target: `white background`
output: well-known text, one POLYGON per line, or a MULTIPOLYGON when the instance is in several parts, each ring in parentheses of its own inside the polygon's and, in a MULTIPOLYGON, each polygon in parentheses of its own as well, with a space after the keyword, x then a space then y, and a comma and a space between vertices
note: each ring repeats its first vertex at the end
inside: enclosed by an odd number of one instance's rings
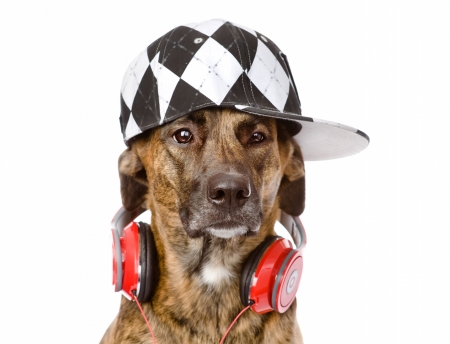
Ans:
POLYGON ((338 160, 307 163, 307 207, 302 219, 308 234, 304 273, 298 295, 298 318, 306 344, 329 343, 450 343, 450 169, 449 165, 450 135, 450 6, 448 1, 353 0, 296 2, 280 0, 272 1, 48 1, 42 0, 0 4, 1 190, 1 264, 0 343, 98 343, 118 309, 119 295, 112 292, 109 222, 121 203, 116 160, 124 147, 119 124, 119 94, 122 77, 129 63, 143 48, 177 25, 220 17, 250 27, 272 39, 288 56, 306 116, 340 122, 363 130, 372 138, 369 147, 358 155, 338 160))

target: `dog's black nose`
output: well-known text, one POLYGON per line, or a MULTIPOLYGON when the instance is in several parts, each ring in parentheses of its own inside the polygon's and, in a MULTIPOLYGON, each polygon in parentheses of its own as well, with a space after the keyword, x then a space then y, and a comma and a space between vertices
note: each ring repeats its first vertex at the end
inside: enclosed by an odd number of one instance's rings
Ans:
POLYGON ((208 198, 212 203, 225 208, 230 208, 243 206, 250 196, 251 190, 249 180, 245 176, 238 174, 219 173, 210 178, 208 182, 208 187, 207 194, 208 198))

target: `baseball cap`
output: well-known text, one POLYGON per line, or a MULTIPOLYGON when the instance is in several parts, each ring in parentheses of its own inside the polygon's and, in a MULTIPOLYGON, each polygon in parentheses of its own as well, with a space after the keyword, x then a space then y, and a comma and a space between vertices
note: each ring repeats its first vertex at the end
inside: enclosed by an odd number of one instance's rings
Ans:
POLYGON ((221 19, 214 19, 206 21, 178 26, 153 42, 135 58, 129 66, 124 76, 121 89, 121 106, 120 123, 124 140, 127 145, 130 139, 147 130, 164 124, 199 109, 210 107, 221 107, 232 108, 248 113, 276 118, 288 121, 290 130, 301 149, 305 160, 323 160, 339 158, 355 154, 366 148, 369 143, 369 138, 364 132, 349 126, 334 122, 303 116, 301 110, 301 105, 297 90, 286 55, 267 37, 258 32, 241 25, 221 19))

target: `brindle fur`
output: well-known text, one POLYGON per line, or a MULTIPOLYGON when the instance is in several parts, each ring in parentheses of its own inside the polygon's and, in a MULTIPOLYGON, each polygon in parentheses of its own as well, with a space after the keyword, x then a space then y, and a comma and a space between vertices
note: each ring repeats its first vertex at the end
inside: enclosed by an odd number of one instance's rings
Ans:
MULTIPOLYGON (((130 210, 142 205, 152 211, 151 224, 158 253, 160 276, 157 288, 150 302, 142 305, 155 333, 158 344, 172 343, 218 343, 232 321, 243 308, 239 295, 240 274, 243 263, 251 251, 269 235, 275 235, 273 227, 281 209, 292 215, 300 215, 304 207, 304 166, 300 149, 287 132, 283 123, 271 118, 252 115, 224 108, 210 108, 192 113, 173 122, 141 134, 119 158, 119 169, 123 205, 130 210), (245 206, 225 214, 205 199, 205 184, 210 177, 220 172, 244 174, 249 178, 253 197, 245 206), (249 228, 246 235, 223 239, 204 232, 208 225, 222 220, 224 216, 241 222, 249 228), (202 270, 206 265, 226 269, 230 276, 211 286, 202 279, 202 270), (173 133, 184 127, 194 134, 193 141, 185 145, 174 142, 173 133), (254 131, 266 134, 266 140, 256 144, 247 143, 254 131)), ((242 315, 229 334, 225 343, 303 343, 296 317, 296 301, 284 314, 273 312, 259 315, 249 310, 242 315)), ((152 343, 151 336, 136 304, 122 297, 119 313, 106 332, 101 343, 152 343)))

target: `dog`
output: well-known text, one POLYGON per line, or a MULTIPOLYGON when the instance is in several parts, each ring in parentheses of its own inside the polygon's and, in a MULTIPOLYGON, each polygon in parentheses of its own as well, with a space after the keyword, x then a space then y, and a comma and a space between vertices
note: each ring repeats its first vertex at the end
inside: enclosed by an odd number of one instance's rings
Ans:
MULTIPOLYGON (((293 216, 298 216, 303 212, 305 204, 305 169, 301 150, 289 131, 290 121, 246 113, 231 108, 210 107, 192 112, 174 121, 144 132, 130 140, 129 146, 119 157, 119 171, 122 201, 125 208, 131 210, 141 207, 151 210, 151 226, 158 258, 159 278, 151 302, 143 303, 142 307, 154 331, 157 343, 218 343, 235 317, 243 308, 239 295, 240 277, 244 263, 250 254, 266 237, 275 235, 274 226, 282 211, 293 216)), ((241 316, 226 338, 226 343, 304 343, 296 317, 296 301, 284 313, 270 312, 263 314, 248 311, 241 316)), ((120 310, 101 340, 101 344, 124 343, 152 343, 152 337, 136 304, 122 296, 120 310)))

